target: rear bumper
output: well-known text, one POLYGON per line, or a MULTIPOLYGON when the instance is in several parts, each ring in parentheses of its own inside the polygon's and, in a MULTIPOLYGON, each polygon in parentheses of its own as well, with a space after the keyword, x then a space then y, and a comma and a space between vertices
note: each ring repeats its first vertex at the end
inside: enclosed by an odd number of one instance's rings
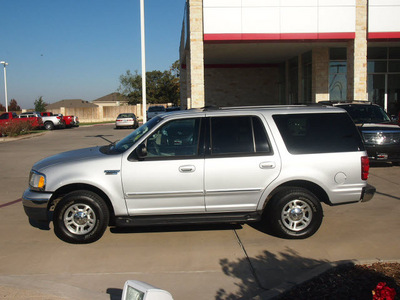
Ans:
POLYGON ((376 191, 376 188, 373 186, 369 184, 367 184, 367 186, 363 188, 361 198, 361 202, 366 202, 370 201, 373 197, 376 191))

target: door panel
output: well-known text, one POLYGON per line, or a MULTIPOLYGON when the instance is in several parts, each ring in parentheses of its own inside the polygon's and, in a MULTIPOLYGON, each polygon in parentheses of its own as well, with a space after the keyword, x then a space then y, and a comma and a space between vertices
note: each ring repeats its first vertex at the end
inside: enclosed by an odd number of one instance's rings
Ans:
POLYGON ((165 123, 158 128, 139 146, 140 152, 135 160, 135 155, 131 155, 131 159, 127 159, 123 162, 122 173, 122 180, 126 202, 129 214, 133 215, 146 214, 156 215, 162 214, 200 213, 205 211, 204 196, 204 155, 199 153, 201 125, 201 118, 176 119, 165 123))
POLYGON ((259 117, 253 116, 235 116, 233 117, 212 117, 209 122, 210 130, 209 148, 210 152, 206 158, 205 165, 205 194, 206 208, 207 212, 244 211, 255 211, 264 189, 278 176, 280 169, 280 158, 276 151, 274 152, 263 123, 259 117))
POLYGON ((223 158, 207 159, 205 165, 205 171, 206 208, 208 212, 239 211, 254 211, 265 188, 278 176, 280 167, 278 158, 269 156, 254 156, 252 157, 239 157, 223 158))
POLYGON ((122 177, 125 197, 129 215, 146 214, 151 214, 155 215, 160 214, 190 213, 201 212, 205 212, 203 185, 204 159, 182 160, 141 161, 125 162, 122 169, 122 177))

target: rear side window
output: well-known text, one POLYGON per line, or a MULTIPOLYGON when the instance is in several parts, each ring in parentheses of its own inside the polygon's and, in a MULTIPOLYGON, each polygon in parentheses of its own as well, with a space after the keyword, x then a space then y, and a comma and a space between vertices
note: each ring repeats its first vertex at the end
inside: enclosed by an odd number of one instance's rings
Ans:
POLYGON ((274 115, 273 118, 280 132, 288 150, 292 154, 301 154, 324 153, 360 151, 364 149, 360 134, 348 114, 342 113, 331 113, 327 114, 302 114, 274 115))
POLYGON ((242 154, 271 153, 271 148, 265 130, 264 126, 258 117, 248 116, 236 116, 232 117, 217 117, 211 118, 211 155, 242 154))

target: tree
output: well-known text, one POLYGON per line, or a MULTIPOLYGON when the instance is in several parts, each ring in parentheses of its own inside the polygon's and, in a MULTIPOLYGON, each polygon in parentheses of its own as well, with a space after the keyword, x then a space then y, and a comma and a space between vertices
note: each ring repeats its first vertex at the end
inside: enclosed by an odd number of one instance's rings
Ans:
POLYGON ((10 104, 8 107, 8 110, 11 111, 20 111, 21 109, 19 105, 18 105, 16 100, 15 99, 11 99, 10 104))
MULTIPOLYGON (((173 103, 173 105, 179 105, 180 96, 179 95, 179 80, 176 71, 175 62, 170 69, 170 70, 162 72, 157 70, 146 72, 146 96, 147 102, 152 104, 163 103, 173 103)), ((120 83, 119 92, 128 98, 129 104, 137 104, 142 102, 142 78, 137 71, 133 74, 128 70, 125 74, 120 76, 120 83)))
POLYGON ((0 106, 0 111, 6 111, 6 109, 1 103, 0 106))
POLYGON ((41 95, 40 97, 36 99, 34 103, 35 107, 35 111, 40 112, 44 112, 46 111, 46 107, 48 104, 44 102, 43 98, 41 95))

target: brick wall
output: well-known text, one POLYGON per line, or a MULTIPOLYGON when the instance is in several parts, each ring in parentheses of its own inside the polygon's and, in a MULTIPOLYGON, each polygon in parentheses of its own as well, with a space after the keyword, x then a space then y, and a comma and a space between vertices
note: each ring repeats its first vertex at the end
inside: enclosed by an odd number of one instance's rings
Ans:
POLYGON ((273 104, 278 102, 279 90, 279 68, 269 67, 271 68, 205 68, 205 105, 208 106, 212 105, 221 106, 256 105, 260 105, 273 104))
POLYGON ((312 93, 314 98, 312 102, 317 102, 329 100, 329 47, 319 47, 313 49, 312 54, 312 93))

